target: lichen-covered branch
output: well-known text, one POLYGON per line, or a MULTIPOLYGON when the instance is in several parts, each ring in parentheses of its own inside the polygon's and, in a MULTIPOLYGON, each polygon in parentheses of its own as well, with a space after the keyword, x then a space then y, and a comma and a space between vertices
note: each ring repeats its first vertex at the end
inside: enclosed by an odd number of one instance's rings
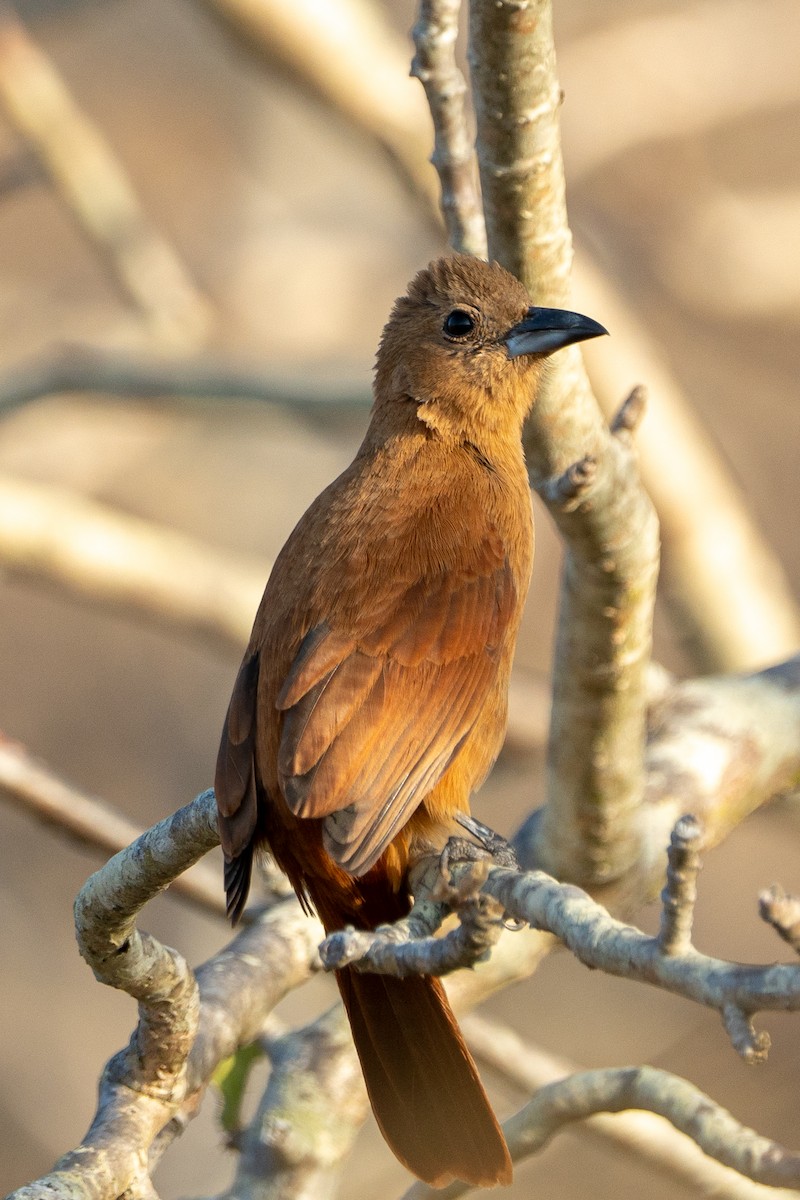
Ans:
POLYGON ((252 1121, 236 1141, 240 1153, 235 1179, 225 1197, 247 1196, 251 1200, 332 1200, 337 1193, 342 1164, 370 1110, 359 1064, 343 1009, 337 1005, 304 1029, 262 1039, 271 1062, 270 1079, 252 1121))
MULTIPOLYGON (((751 1015, 762 1010, 796 1011, 800 1009, 800 965, 774 964, 748 967, 700 954, 687 942, 682 949, 673 944, 665 950, 659 937, 653 938, 611 916, 605 908, 576 886, 559 883, 542 872, 525 873, 497 867, 490 870, 482 886, 483 893, 495 899, 508 916, 556 936, 584 965, 635 981, 657 986, 718 1011, 737 1051, 750 1062, 765 1058, 769 1041, 753 1029, 751 1015)), ((336 934, 335 955, 329 953, 324 964, 330 969, 346 962, 380 973, 404 974, 410 957, 414 972, 433 975, 474 964, 470 950, 462 947, 460 961, 454 953, 443 955, 432 938, 410 944, 404 940, 398 944, 390 927, 362 941, 357 930, 336 934)), ((456 878, 471 873, 471 866, 455 868, 456 878)))
POLYGON ((153 1194, 149 1178, 149 1155, 156 1157, 196 1111, 199 1097, 216 1065, 239 1046, 256 1038, 269 1011, 286 992, 306 979, 319 963, 316 947, 322 935, 320 924, 305 917, 294 897, 277 904, 246 928, 234 942, 194 973, 177 953, 135 927, 141 907, 218 842, 214 796, 210 790, 148 831, 91 877, 76 900, 76 931, 80 950, 99 980, 126 991, 139 1002, 139 1022, 128 1047, 112 1058, 102 1074, 97 1112, 80 1147, 64 1156, 49 1175, 14 1192, 15 1200, 51 1200, 54 1193, 78 1200, 113 1200, 130 1189, 135 1194, 153 1194))
MULTIPOLYGON (((640 484, 629 443, 610 434, 591 394, 578 350, 567 350, 554 358, 549 384, 532 413, 526 434, 526 453, 534 485, 551 497, 551 511, 567 543, 556 652, 553 708, 548 760, 548 807, 539 835, 542 859, 560 875, 598 884, 621 876, 637 859, 634 815, 644 789, 642 757, 645 721, 645 673, 650 651, 652 611, 658 564, 658 530, 654 511, 640 484), (591 478, 562 502, 549 484, 587 461, 593 464, 591 478)), ((524 282, 536 304, 568 306, 572 250, 566 214, 558 121, 559 100, 550 1, 471 0, 470 60, 478 129, 478 154, 490 253, 524 282)))

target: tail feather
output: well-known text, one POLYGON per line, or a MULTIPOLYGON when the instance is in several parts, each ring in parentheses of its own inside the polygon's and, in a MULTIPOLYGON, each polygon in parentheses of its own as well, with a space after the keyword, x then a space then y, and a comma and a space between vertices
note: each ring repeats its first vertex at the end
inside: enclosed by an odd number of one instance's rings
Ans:
POLYGON ((245 906, 250 888, 253 860, 253 848, 251 844, 239 855, 233 858, 226 858, 224 868, 224 882, 226 897, 226 915, 234 926, 238 923, 245 906))
POLYGON ((336 974, 354 1037, 373 1110, 384 1138, 402 1163, 428 1184, 440 1187, 455 1179, 481 1187, 511 1183, 512 1167, 506 1143, 438 979, 418 976, 403 979, 344 970, 336 974))

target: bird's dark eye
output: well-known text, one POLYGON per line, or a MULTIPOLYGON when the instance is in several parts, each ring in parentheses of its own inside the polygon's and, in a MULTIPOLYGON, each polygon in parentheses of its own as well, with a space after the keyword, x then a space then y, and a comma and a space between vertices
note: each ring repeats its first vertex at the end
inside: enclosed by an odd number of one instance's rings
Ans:
POLYGON ((443 326, 443 330, 446 335, 452 338, 463 338, 469 335, 473 331, 475 324, 473 317, 466 311, 459 309, 454 309, 446 318, 443 326))

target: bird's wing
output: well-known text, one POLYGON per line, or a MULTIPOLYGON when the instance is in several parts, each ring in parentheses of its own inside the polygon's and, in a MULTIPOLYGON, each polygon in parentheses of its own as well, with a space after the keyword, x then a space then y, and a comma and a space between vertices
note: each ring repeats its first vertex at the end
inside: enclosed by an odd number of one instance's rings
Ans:
POLYGON ((284 714, 278 758, 278 775, 288 807, 298 817, 323 818, 325 845, 332 858, 352 874, 361 875, 370 868, 405 821, 446 770, 476 720, 497 675, 504 632, 516 605, 516 595, 511 570, 497 536, 487 536, 468 568, 446 571, 385 595, 367 628, 345 633, 324 621, 306 635, 277 699, 277 706, 284 714))

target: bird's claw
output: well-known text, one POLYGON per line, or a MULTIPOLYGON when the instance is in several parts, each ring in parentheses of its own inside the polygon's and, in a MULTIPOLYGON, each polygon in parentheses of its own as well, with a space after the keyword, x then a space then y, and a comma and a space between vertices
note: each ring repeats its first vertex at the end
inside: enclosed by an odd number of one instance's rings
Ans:
POLYGON ((520 870, 516 854, 511 844, 502 836, 469 814, 456 814, 456 820, 480 845, 476 845, 463 839, 453 838, 449 842, 462 843, 471 848, 472 853, 467 855, 467 861, 489 858, 493 865, 505 867, 512 870, 520 870))
POLYGON ((439 860, 439 868, 443 878, 448 878, 451 866, 459 862, 487 862, 494 866, 500 866, 519 871, 519 865, 515 851, 506 839, 475 818, 466 814, 457 814, 456 820, 476 841, 457 836, 450 837, 441 853, 439 860))

